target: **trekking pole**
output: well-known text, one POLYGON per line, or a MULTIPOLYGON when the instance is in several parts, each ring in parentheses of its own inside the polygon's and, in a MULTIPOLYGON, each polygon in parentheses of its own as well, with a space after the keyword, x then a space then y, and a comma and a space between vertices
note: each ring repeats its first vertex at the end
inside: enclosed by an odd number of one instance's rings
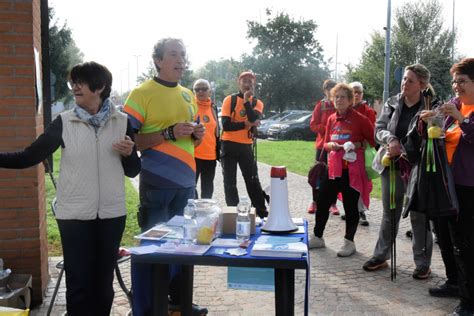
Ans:
POLYGON ((391 281, 395 281, 393 280, 396 279, 396 230, 397 226, 396 219, 397 218, 396 213, 396 203, 395 199, 396 193, 395 195, 396 187, 396 177, 395 162, 392 158, 390 161, 389 173, 390 179, 390 210, 392 223, 391 232, 391 238, 392 236, 391 245, 391 281))
POLYGON ((51 166, 50 166, 48 161, 46 158, 43 162, 44 165, 47 170, 47 172, 48 172, 52 182, 55 189, 56 191, 57 189, 57 185, 54 177, 52 171, 51 166))

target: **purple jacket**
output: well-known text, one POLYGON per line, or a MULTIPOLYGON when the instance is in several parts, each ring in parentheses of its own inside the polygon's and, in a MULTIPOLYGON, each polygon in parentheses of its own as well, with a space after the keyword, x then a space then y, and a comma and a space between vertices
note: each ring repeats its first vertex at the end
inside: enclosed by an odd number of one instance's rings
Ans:
MULTIPOLYGON (((470 123, 462 123, 460 126, 462 132, 459 143, 455 151, 451 165, 452 172, 455 184, 460 185, 474 187, 474 119, 474 115, 469 115, 470 123)), ((454 121, 453 117, 448 116, 445 122, 445 128, 449 127, 454 121)), ((456 102, 458 110, 462 107, 460 102, 456 102)))

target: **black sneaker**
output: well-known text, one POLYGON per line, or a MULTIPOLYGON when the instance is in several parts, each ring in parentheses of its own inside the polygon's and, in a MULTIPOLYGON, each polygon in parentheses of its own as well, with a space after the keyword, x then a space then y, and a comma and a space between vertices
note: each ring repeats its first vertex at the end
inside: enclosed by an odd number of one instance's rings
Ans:
POLYGON ((458 297, 459 295, 459 288, 457 284, 454 284, 446 282, 436 287, 429 288, 429 294, 434 297, 458 297))
POLYGON ((341 215, 341 220, 346 220, 346 215, 344 214, 341 215))
MULTIPOLYGON (((208 310, 207 308, 203 308, 198 305, 193 303, 192 306, 192 315, 195 316, 204 316, 208 314, 208 310)), ((168 309, 170 313, 170 315, 173 315, 174 312, 181 314, 181 306, 176 304, 172 304, 170 301, 168 304, 168 309)))
POLYGON ((375 271, 379 269, 384 268, 388 266, 388 264, 386 260, 382 260, 375 258, 371 258, 363 265, 363 269, 366 271, 375 271))
POLYGON ((431 270, 430 268, 425 266, 420 266, 422 267, 416 267, 412 275, 413 278, 418 280, 422 280, 426 279, 430 276, 431 272, 431 270))
POLYGON ((263 219, 263 218, 268 217, 269 214, 267 210, 265 209, 261 210, 257 210, 257 216, 258 216, 263 219))
POLYGON ((363 226, 369 226, 369 223, 367 219, 364 211, 360 212, 359 211, 360 221, 359 219, 359 224, 363 226))
POLYGON ((470 316, 474 315, 474 308, 465 304, 462 301, 455 309, 453 312, 453 315, 466 316, 470 316))

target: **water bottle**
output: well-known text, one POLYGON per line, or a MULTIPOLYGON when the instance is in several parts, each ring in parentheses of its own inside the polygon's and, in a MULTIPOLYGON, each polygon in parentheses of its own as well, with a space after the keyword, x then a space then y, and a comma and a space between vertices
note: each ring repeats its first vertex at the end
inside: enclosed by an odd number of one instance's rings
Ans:
POLYGON ((250 238, 250 218, 249 216, 251 205, 249 198, 243 195, 239 200, 237 207, 236 230, 236 236, 237 240, 242 242, 250 238))
POLYGON ((188 199, 188 201, 187 205, 184 209, 184 224, 183 229, 184 227, 183 238, 185 243, 188 244, 194 243, 194 242, 196 238, 197 230, 196 211, 197 207, 195 202, 194 199, 188 199))

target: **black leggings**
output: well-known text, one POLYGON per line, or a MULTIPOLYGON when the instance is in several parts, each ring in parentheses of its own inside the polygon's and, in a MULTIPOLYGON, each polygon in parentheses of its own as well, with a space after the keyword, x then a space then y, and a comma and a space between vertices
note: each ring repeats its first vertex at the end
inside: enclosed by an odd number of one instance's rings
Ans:
POLYGON ((315 236, 322 238, 329 215, 329 207, 336 202, 338 193, 342 193, 344 209, 346 214, 346 230, 344 238, 353 241, 358 226, 359 216, 358 208, 359 192, 350 187, 349 180, 348 170, 343 170, 342 178, 328 179, 320 186, 317 202, 316 222, 314 230, 315 236))
MULTIPOLYGON (((196 184, 200 176, 201 180, 201 199, 211 199, 213 194, 214 188, 213 181, 214 181, 216 165, 216 160, 206 160, 195 158, 196 164, 196 184)), ((196 186, 195 198, 198 199, 199 197, 196 186)))

